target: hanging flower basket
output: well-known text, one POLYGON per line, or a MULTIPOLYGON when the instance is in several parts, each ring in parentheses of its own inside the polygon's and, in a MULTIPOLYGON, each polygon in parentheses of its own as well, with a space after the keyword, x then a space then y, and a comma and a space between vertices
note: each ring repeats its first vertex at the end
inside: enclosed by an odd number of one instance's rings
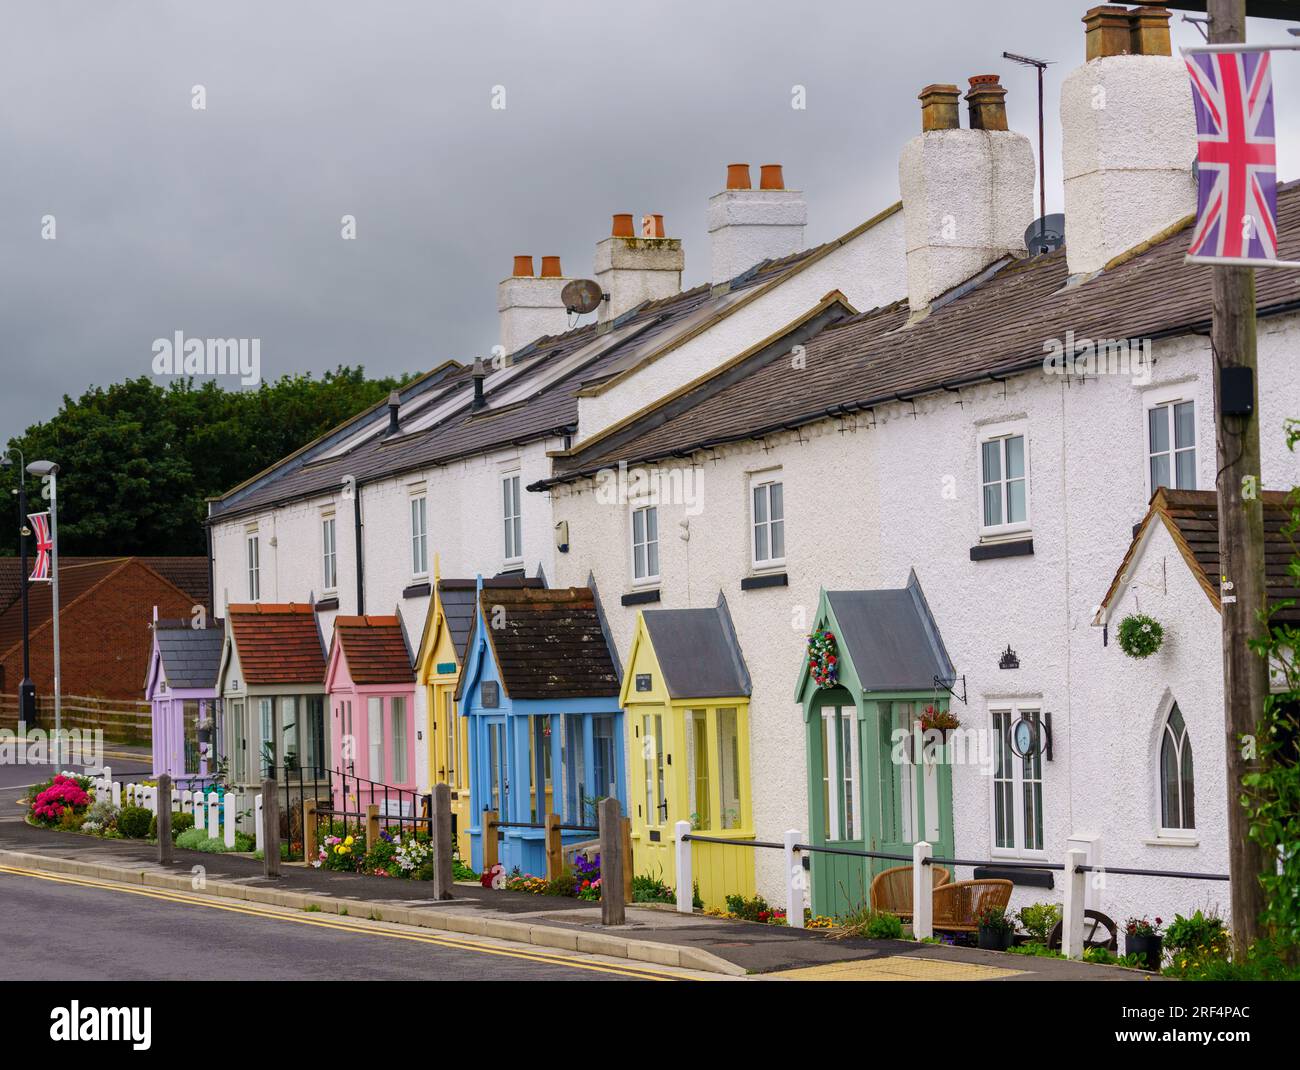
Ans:
POLYGON ((920 722, 923 733, 933 729, 939 731, 945 743, 950 732, 959 727, 961 723, 958 717, 947 709, 940 709, 932 705, 927 705, 920 715, 920 722))
POLYGON ((838 651, 836 637, 828 630, 820 629, 810 633, 807 642, 808 670, 813 680, 819 688, 830 688, 836 685, 838 677, 838 651))
POLYGON ((1120 623, 1118 631, 1119 646, 1124 653, 1130 657, 1137 659, 1147 658, 1159 650, 1163 641, 1163 630, 1160 624, 1151 617, 1140 614, 1133 614, 1124 618, 1120 623))

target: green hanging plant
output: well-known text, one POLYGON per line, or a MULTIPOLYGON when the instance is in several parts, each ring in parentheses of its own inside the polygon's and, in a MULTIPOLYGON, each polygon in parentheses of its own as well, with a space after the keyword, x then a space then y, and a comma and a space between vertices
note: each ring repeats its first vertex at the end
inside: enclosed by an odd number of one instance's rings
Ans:
POLYGON ((1118 631, 1118 639, 1121 650, 1130 657, 1137 659, 1147 658, 1160 649, 1163 641, 1163 628, 1154 618, 1141 614, 1132 614, 1121 620, 1118 631))

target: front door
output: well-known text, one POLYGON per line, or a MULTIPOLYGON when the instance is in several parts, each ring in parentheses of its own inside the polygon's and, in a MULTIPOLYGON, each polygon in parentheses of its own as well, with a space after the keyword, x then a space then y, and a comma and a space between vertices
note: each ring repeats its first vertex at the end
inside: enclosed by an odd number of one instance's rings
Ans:
POLYGON ((644 707, 645 712, 629 713, 634 727, 634 741, 637 751, 629 763, 632 770, 632 801, 633 827, 637 835, 637 857, 633 862, 637 873, 661 878, 668 886, 675 886, 675 865, 674 824, 678 819, 671 802, 666 764, 669 725, 665 707, 644 707))

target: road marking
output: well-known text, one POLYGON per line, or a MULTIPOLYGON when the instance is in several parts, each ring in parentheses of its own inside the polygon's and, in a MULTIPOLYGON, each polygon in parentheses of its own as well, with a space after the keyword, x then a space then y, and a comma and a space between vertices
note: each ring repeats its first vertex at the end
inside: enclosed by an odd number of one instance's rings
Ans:
POLYGON ((908 956, 887 956, 868 960, 852 960, 777 972, 767 976, 775 978, 798 980, 900 981, 981 981, 1001 979, 1022 973, 1026 971, 956 961, 908 956))
POLYGON ((543 964, 628 976, 643 980, 682 980, 680 976, 634 967, 627 968, 599 963, 587 962, 542 952, 506 950, 460 939, 378 929, 350 922, 330 920, 329 916, 304 917, 252 906, 242 906, 213 901, 205 897, 158 889, 135 888, 1 865, 0 872, 105 891, 131 894, 179 904, 238 913, 274 920, 327 928, 357 934, 429 944, 493 955, 529 960, 543 964))

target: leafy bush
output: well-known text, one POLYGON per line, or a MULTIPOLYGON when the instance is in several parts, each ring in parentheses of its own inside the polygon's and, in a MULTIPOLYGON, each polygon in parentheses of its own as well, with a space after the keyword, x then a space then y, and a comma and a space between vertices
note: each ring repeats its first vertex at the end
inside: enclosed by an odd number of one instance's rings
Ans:
POLYGON ((106 831, 115 829, 119 811, 118 807, 114 806, 109 798, 95 800, 85 813, 86 820, 83 825, 83 829, 90 825, 96 826, 92 831, 106 831))
POLYGON ((772 914, 772 908, 760 894, 750 898, 737 894, 725 896, 726 908, 729 915, 745 920, 767 922, 772 914))
POLYGON ((31 793, 30 816, 36 823, 48 826, 55 826, 59 824, 66 808, 82 813, 91 805, 92 797, 80 781, 86 779, 69 777, 60 774, 51 778, 47 786, 31 793))
POLYGON ((467 865, 458 858, 453 858, 452 867, 453 880, 460 881, 478 882, 480 879, 480 874, 476 873, 467 865))
POLYGON ((1018 913, 1019 922, 1033 942, 1046 945, 1056 924, 1062 919, 1062 907, 1055 903, 1041 902, 1022 908, 1018 913))
POLYGON ((201 850, 200 846, 207 837, 204 830, 191 827, 180 834, 175 838, 176 846, 183 849, 192 850, 201 850))
POLYGON ((1006 950, 1011 953, 1034 957, 1064 958, 1063 952, 1053 949, 1042 943, 1028 942, 1023 944, 1010 946, 1006 950))
MULTIPOLYGON (((194 818, 192 812, 173 812, 171 822, 172 836, 174 840, 183 832, 194 827, 194 818)), ((152 839, 157 839, 157 819, 156 814, 151 821, 148 836, 152 839)))
POLYGON ((848 913, 839 927, 831 931, 830 935, 839 938, 852 937, 872 939, 902 939, 903 927, 901 919, 896 915, 883 911, 874 910, 864 904, 855 908, 848 913))
POLYGON ((1169 976, 1191 981, 1233 981, 1300 980, 1300 967, 1286 960, 1285 946, 1265 941, 1261 941, 1252 946, 1246 959, 1239 962, 1228 957, 1212 954, 1201 957, 1186 955, 1181 959, 1177 954, 1163 973, 1169 976))
POLYGON ((117 827, 124 837, 134 839, 142 839, 148 836, 153 818, 152 812, 143 807, 133 806, 126 806, 121 809, 117 819, 117 827))
POLYGON ((1199 908, 1190 918, 1177 914, 1167 928, 1164 939, 1164 946, 1168 951, 1202 955, 1218 955, 1227 957, 1230 945, 1229 934, 1223 919, 1214 914, 1206 915, 1199 908))
POLYGON ((632 894, 633 902, 648 902, 675 903, 675 892, 665 884, 661 877, 646 875, 635 875, 632 880, 632 894))

